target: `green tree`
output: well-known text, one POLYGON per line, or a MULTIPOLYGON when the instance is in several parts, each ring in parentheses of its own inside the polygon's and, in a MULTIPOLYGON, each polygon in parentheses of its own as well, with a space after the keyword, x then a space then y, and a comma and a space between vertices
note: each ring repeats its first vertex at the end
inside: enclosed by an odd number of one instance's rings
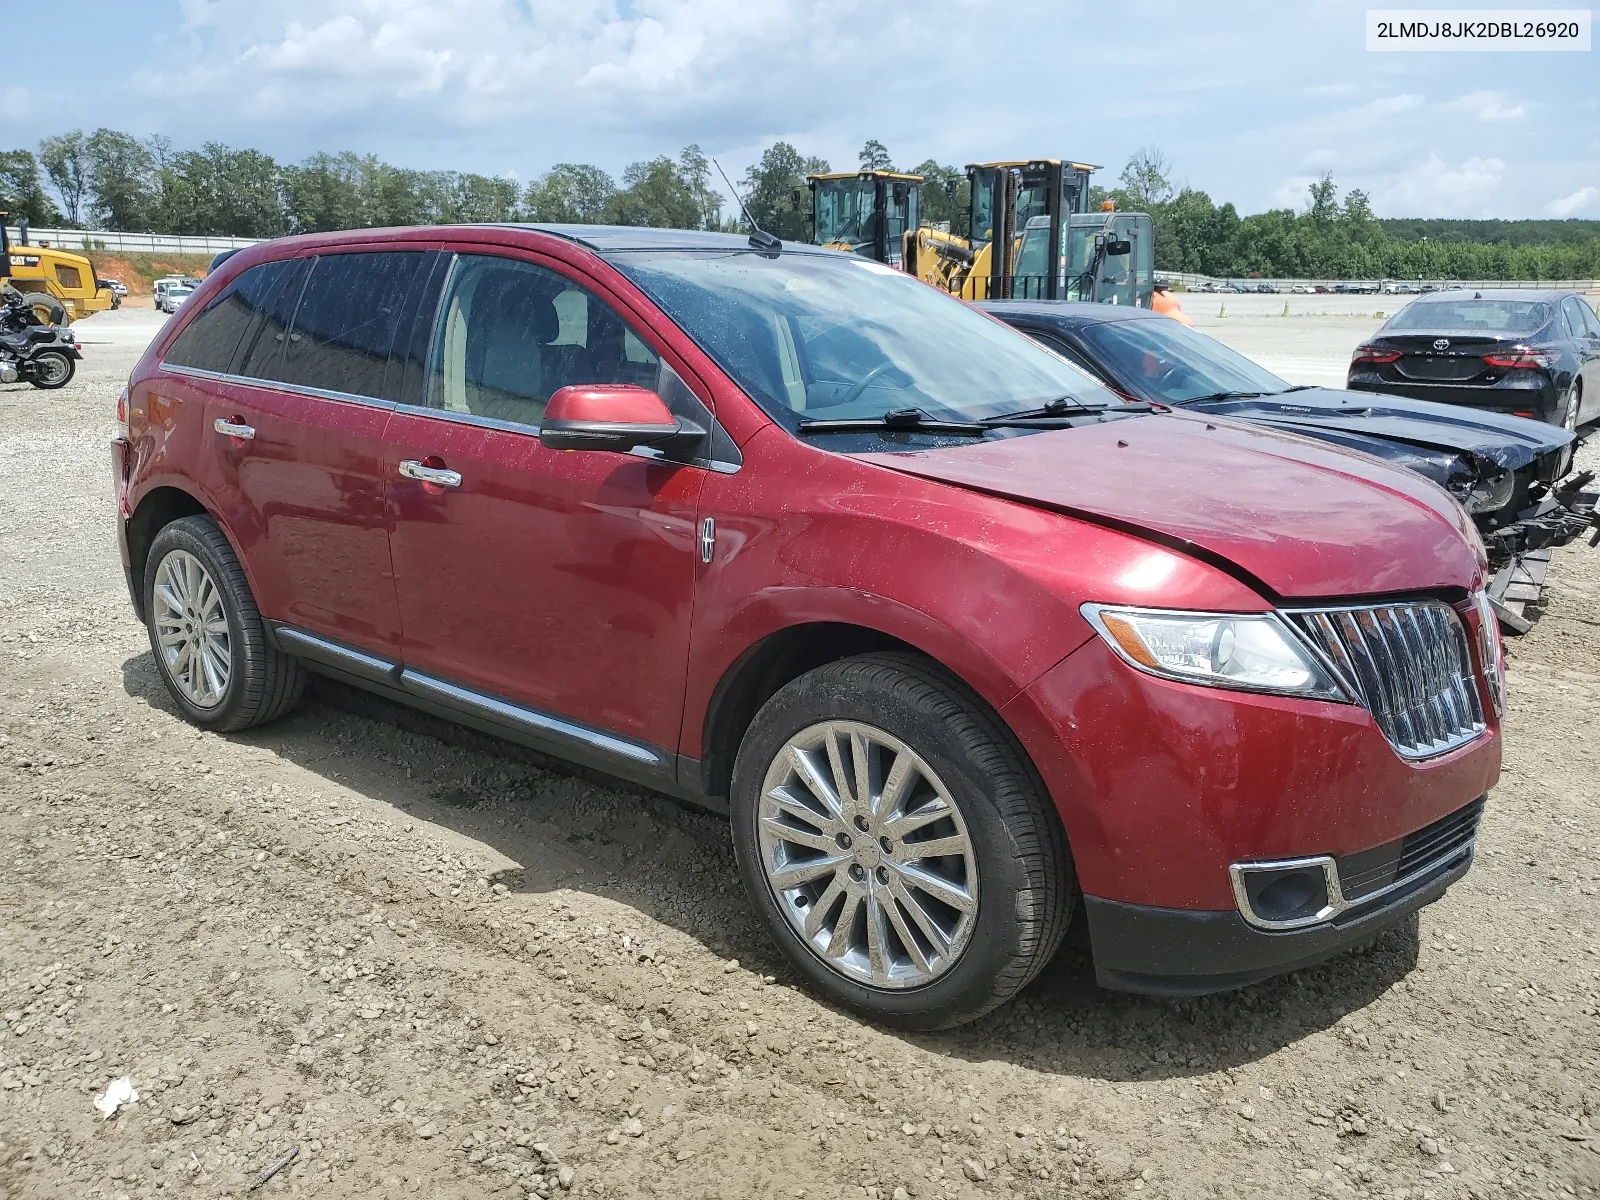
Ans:
POLYGON ((875 139, 869 139, 858 153, 858 162, 863 170, 893 171, 892 159, 883 143, 875 139))
POLYGON ((592 165, 560 163, 530 183, 523 197, 524 214, 529 220, 544 223, 593 223, 604 219, 617 190, 616 184, 606 172, 592 165))
POLYGON ((469 173, 453 175, 449 208, 438 218, 446 223, 507 222, 516 218, 520 190, 514 180, 469 173))
POLYGON ((27 150, 0 152, 0 210, 8 213, 7 220, 13 223, 25 220, 35 225, 49 227, 61 222, 61 215, 47 193, 41 181, 39 163, 34 154, 27 150))
POLYGON ((1175 191, 1170 179, 1173 166, 1171 159, 1156 147, 1142 147, 1134 152, 1122 170, 1120 177, 1121 189, 1127 196, 1127 207, 1134 211, 1148 212, 1172 199, 1175 191))
POLYGON ((925 181, 921 193, 921 219, 924 223, 949 225, 955 222, 959 212, 970 204, 970 190, 964 172, 953 166, 942 165, 930 158, 912 169, 911 173, 923 176, 925 181))
POLYGON ((744 201, 752 217, 761 228, 785 240, 808 241, 812 227, 804 205, 796 201, 804 197, 808 187, 807 175, 828 172, 829 164, 820 158, 802 155, 789 143, 780 141, 766 149, 757 163, 748 168, 743 178, 745 190, 744 201))
POLYGON ((101 127, 88 137, 85 146, 88 162, 88 180, 92 221, 101 228, 123 231, 142 231, 150 228, 155 198, 154 174, 155 160, 148 145, 131 135, 101 127))
POLYGON ((80 129, 68 133, 43 139, 40 145, 39 159, 60 200, 66 224, 74 228, 83 226, 84 207, 90 188, 90 161, 86 137, 80 129))
POLYGON ((1325 172, 1320 179, 1308 186, 1307 191, 1308 196, 1307 213, 1315 224, 1328 225, 1338 217, 1337 187, 1331 173, 1325 172))
POLYGON ((607 206, 607 217, 613 224, 692 229, 719 228, 722 199, 710 186, 710 163, 697 146, 690 145, 675 160, 666 156, 629 165, 622 174, 623 189, 613 196, 607 206))

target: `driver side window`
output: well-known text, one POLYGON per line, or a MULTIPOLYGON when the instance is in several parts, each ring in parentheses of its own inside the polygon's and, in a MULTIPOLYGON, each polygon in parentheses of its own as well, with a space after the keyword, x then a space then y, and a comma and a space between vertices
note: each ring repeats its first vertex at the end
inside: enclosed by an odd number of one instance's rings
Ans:
POLYGON ((530 262, 493 256, 462 255, 454 262, 435 342, 428 403, 435 408, 537 427, 552 393, 573 384, 631 384, 656 388, 660 359, 605 301, 562 275, 530 262))

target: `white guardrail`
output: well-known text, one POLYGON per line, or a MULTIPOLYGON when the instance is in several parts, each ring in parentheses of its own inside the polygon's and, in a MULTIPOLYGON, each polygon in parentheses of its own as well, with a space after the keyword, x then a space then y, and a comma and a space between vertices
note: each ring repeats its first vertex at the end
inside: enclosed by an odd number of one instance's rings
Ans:
POLYGON ((1501 288, 1566 290, 1591 293, 1600 291, 1600 280, 1592 279, 1531 281, 1527 280, 1386 279, 1378 280, 1355 280, 1324 278, 1303 278, 1215 277, 1193 273, 1158 270, 1154 272, 1157 279, 1192 290, 1199 285, 1240 285, 1248 289, 1265 283, 1278 292, 1287 292, 1294 286, 1322 287, 1330 291, 1339 286, 1347 289, 1353 284, 1363 285, 1375 294, 1385 285, 1411 287, 1430 285, 1435 288, 1501 288))
MULTIPOLYGON (((215 254, 225 250, 238 249, 257 244, 261 239, 220 236, 199 236, 134 233, 97 230, 40 228, 32 227, 28 234, 29 244, 37 245, 48 243, 51 247, 74 252, 101 250, 113 252, 196 254, 215 254)), ((12 226, 7 229, 8 238, 13 248, 20 244, 19 228, 12 226)))

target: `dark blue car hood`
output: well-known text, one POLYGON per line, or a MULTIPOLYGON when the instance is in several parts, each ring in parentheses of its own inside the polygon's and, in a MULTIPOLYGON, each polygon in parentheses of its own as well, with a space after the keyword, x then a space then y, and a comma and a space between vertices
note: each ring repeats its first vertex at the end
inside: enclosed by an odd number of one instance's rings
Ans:
POLYGON ((1466 455, 1480 471, 1487 464, 1515 471, 1570 444, 1574 435, 1559 427, 1519 417, 1374 393, 1311 388, 1269 396, 1212 401, 1182 406, 1187 409, 1263 423, 1355 448, 1407 466, 1444 483, 1438 472, 1447 461, 1466 455))

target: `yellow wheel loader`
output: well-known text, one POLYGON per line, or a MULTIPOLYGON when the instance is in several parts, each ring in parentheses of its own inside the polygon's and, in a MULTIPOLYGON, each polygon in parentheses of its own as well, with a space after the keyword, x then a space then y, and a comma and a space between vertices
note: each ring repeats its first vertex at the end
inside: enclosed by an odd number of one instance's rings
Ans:
POLYGON ((1153 228, 1148 214, 1089 210, 1089 181, 1094 165, 1051 159, 970 164, 967 169, 971 198, 964 231, 917 230, 907 249, 905 268, 929 283, 970 300, 1011 299, 1060 299, 1150 306, 1153 290, 1153 228))
POLYGON ((113 294, 109 287, 100 287, 89 258, 44 245, 11 244, 5 228, 5 214, 0 211, 0 278, 23 295, 43 322, 64 325, 84 316, 113 307, 113 294))
POLYGON ((920 197, 924 176, 880 170, 809 175, 813 244, 851 252, 900 269, 903 263, 908 233, 916 231, 920 223, 920 197))

